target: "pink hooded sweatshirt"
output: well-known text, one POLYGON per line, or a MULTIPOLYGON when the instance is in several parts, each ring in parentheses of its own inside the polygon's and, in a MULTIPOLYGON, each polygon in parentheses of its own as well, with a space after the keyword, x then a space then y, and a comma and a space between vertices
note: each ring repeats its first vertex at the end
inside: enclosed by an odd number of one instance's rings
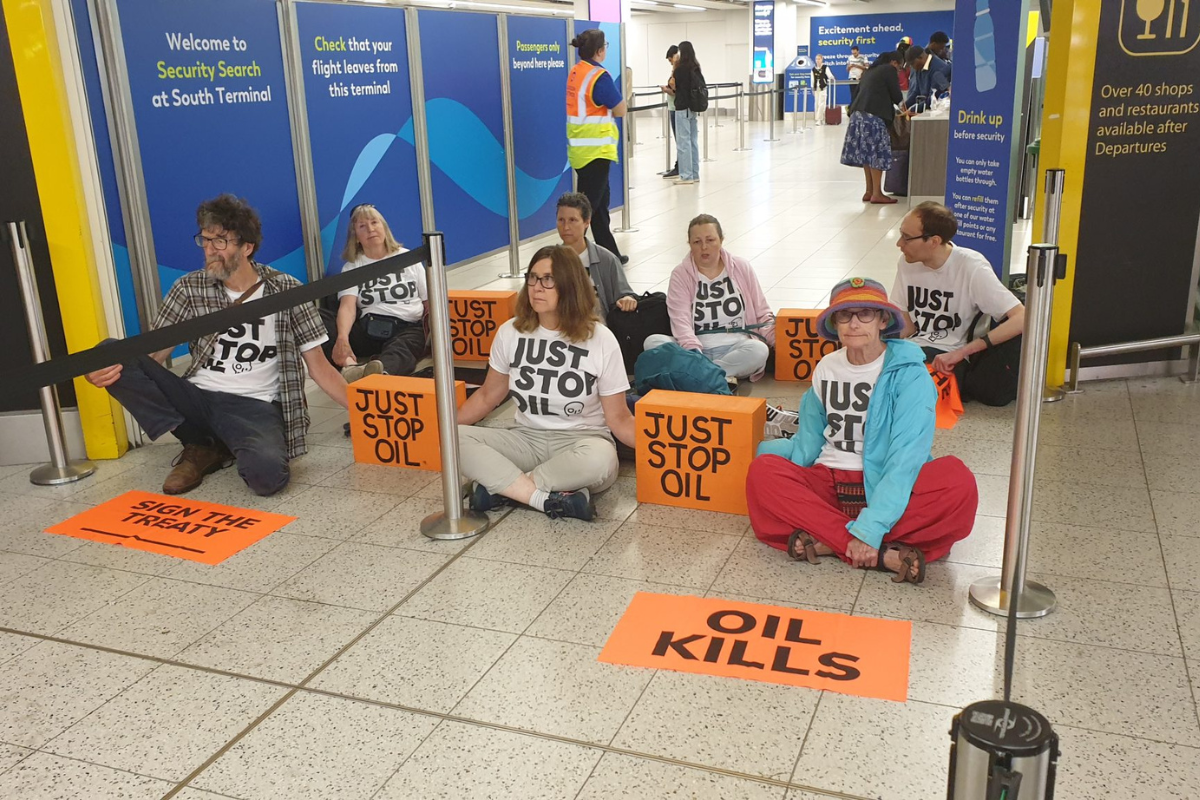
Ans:
MULTIPOLYGON (((672 272, 667 293, 667 303, 673 337, 682 348, 702 350, 701 338, 694 331, 694 305, 700 274, 689 253, 672 272)), ((745 326, 767 323, 764 327, 754 329, 773 349, 775 340, 774 315, 767 302, 760 284, 749 262, 722 249, 720 253, 720 258, 735 287, 741 294, 745 303, 745 326)), ((764 375, 761 371, 750 377, 753 382, 759 379, 764 375)))

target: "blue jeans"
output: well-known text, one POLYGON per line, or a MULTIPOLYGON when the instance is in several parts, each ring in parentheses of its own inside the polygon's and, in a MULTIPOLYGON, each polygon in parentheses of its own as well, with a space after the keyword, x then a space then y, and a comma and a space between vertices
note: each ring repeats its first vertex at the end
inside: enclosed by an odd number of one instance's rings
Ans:
POLYGON ((695 180, 699 179, 698 118, 695 112, 688 110, 676 110, 675 115, 679 170, 679 177, 684 180, 695 180))
POLYGON ((203 390, 167 369, 147 355, 124 364, 120 378, 108 388, 109 393, 135 418, 153 441, 169 431, 184 444, 211 445, 215 442, 224 443, 235 456, 239 474, 253 492, 262 496, 275 494, 287 486, 290 476, 282 412, 280 404, 226 393, 203 390))

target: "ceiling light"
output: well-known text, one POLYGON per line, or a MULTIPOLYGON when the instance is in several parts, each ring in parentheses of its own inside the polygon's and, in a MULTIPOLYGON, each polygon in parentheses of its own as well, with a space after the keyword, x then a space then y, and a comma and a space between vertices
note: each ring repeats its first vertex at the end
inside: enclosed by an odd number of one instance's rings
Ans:
POLYGON ((707 10, 706 8, 697 6, 674 3, 672 6, 678 9, 686 10, 703 12, 707 10))
POLYGON ((792 0, 796 3, 821 7, 828 7, 829 3, 825 0, 792 0))

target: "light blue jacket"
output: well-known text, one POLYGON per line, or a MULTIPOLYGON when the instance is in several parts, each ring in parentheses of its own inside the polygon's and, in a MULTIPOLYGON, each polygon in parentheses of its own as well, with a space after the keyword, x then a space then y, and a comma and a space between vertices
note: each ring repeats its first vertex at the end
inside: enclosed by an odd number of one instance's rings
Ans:
MULTIPOLYGON (((846 528, 854 537, 876 548, 906 510, 914 484, 922 467, 930 460, 935 429, 937 391, 925 365, 922 349, 910 341, 886 340, 887 349, 881 373, 870 398, 864 434, 863 468, 867 507, 846 528)), ((772 454, 784 457, 806 468, 814 464, 825 442, 826 414, 815 386, 804 394, 799 409, 799 431, 790 439, 763 441, 758 450, 759 455, 772 454)))

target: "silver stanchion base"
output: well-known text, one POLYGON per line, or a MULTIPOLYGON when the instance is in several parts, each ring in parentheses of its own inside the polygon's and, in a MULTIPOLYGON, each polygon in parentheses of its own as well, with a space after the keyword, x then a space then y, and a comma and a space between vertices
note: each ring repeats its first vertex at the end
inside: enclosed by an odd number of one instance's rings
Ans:
POLYGON ((504 272, 497 275, 498 278, 519 279, 524 279, 525 275, 521 274, 514 275, 509 272, 504 272))
POLYGON ((46 486, 60 485, 75 482, 94 474, 96 467, 92 462, 85 460, 70 460, 66 466, 60 469, 51 464, 45 464, 34 469, 30 474, 30 482, 35 485, 46 486))
POLYGON ((611 230, 613 232, 627 233, 636 232, 640 229, 636 227, 622 227, 611 230))
POLYGON ((1043 403, 1055 403, 1064 399, 1067 393, 1061 388, 1045 388, 1043 394, 1043 403))
POLYGON ((467 538, 483 533, 488 529, 490 522, 486 515, 478 512, 468 510, 463 512, 458 520, 450 520, 444 513, 440 512, 428 516, 422 520, 420 527, 421 533, 430 539, 439 540, 455 540, 467 538))
MULTIPOLYGON (((1057 601, 1053 591, 1043 585, 1033 581, 1026 581, 1020 597, 1020 605, 1017 610, 1017 619, 1031 619, 1045 616, 1055 609, 1057 601)), ((1000 588, 1000 575, 976 580, 970 587, 969 596, 971 604, 989 613, 1001 616, 1008 616, 1007 600, 1000 588)))
POLYGON ((734 147, 733 152, 745 152, 750 151, 754 148, 748 147, 738 147, 740 148, 735 148, 734 147))

